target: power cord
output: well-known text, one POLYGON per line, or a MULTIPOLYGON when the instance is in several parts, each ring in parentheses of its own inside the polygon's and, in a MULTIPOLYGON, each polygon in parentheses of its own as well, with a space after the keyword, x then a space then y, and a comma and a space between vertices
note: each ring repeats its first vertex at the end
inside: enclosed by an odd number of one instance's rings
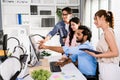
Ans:
POLYGON ((45 37, 39 34, 34 34, 29 36, 32 36, 30 37, 37 36, 38 36, 44 39, 45 39, 45 37))
POLYGON ((15 37, 9 37, 7 40, 7 41, 11 39, 15 39, 18 43, 18 45, 20 45, 20 41, 15 37))
MULTIPOLYGON (((12 47, 13 51, 10 52, 14 52, 14 50, 15 46, 19 46, 20 44, 19 38, 18 40, 16 37, 9 37, 7 40, 7 45, 8 43, 8 41, 14 39, 12 40, 16 40, 17 44, 14 44, 16 45, 12 47)), ((7 48, 7 53, 9 53, 10 49, 11 48, 7 48)), ((10 45, 8 45, 8 46, 9 46, 10 45)), ((10 55, 11 55, 11 54, 10 53, 10 55)))

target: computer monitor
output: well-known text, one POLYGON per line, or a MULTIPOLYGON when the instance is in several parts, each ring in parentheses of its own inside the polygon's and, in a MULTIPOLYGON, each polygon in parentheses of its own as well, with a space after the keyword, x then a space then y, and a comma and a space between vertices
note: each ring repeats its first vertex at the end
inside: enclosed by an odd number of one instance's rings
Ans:
POLYGON ((3 50, 3 30, 0 30, 0 50, 3 50))
POLYGON ((40 50, 38 48, 38 44, 39 46, 38 41, 40 40, 45 38, 45 37, 38 34, 33 34, 35 35, 30 35, 29 37, 31 45, 30 48, 30 52, 32 52, 31 54, 34 54, 37 59, 38 62, 40 58, 40 50), (33 50, 34 51, 32 51, 32 50, 33 50))

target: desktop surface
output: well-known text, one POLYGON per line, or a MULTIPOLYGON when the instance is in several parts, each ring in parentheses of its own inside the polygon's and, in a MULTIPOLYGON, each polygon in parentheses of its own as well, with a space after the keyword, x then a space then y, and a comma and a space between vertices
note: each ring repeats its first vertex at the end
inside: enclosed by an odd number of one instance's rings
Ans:
POLYGON ((42 59, 38 60, 41 62, 41 65, 32 67, 29 68, 29 72, 31 75, 31 72, 35 70, 44 69, 50 71, 50 68, 49 63, 47 59, 42 59))
MULTIPOLYGON (((69 64, 64 65, 66 66, 61 67, 61 72, 52 72, 52 74, 49 80, 87 80, 83 75, 75 66, 73 63, 69 63, 69 64)), ((50 62, 57 61, 62 57, 59 56, 52 56, 54 57, 50 57, 46 59, 42 59, 39 61, 42 61, 42 66, 41 66, 30 68, 30 73, 34 70, 40 69, 44 69, 50 71, 51 71, 50 68, 50 62)))

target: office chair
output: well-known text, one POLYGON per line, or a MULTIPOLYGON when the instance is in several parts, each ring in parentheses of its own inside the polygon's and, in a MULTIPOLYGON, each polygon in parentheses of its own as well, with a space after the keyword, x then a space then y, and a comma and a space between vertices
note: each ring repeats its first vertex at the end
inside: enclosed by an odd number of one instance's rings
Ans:
POLYGON ((84 76, 88 79, 86 80, 99 80, 99 66, 97 62, 96 74, 95 76, 84 76))

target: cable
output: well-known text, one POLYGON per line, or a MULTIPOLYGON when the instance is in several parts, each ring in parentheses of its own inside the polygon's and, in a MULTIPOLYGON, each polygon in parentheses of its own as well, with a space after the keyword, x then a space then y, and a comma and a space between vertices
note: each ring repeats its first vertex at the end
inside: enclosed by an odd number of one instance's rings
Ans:
POLYGON ((26 74, 26 75, 21 78, 23 79, 25 78, 30 75, 28 74, 26 74))
MULTIPOLYGON (((19 38, 18 40, 16 37, 10 37, 7 39, 7 45, 8 43, 9 45, 8 46, 10 47, 7 47, 7 52, 8 52, 12 49, 11 53, 12 52, 14 52, 14 50, 15 46, 19 46, 20 44, 19 38), (11 46, 11 44, 10 46, 11 42, 10 44, 8 42, 8 41, 12 39, 15 40, 17 43, 16 44, 11 46)), ((14 41, 14 43, 15 43, 15 42, 14 41)))
POLYGON ((7 40, 7 41, 11 39, 13 39, 17 40, 18 44, 19 45, 20 45, 20 41, 15 37, 9 37, 7 40))
POLYGON ((15 52, 17 47, 21 49, 23 52, 24 55, 25 53, 26 55, 27 51, 25 47, 23 49, 23 46, 19 45, 17 46, 15 46, 14 49, 13 54, 15 52))
POLYGON ((30 35, 31 37, 35 36, 39 36, 44 39, 45 39, 45 37, 39 34, 32 34, 34 35, 30 35))

